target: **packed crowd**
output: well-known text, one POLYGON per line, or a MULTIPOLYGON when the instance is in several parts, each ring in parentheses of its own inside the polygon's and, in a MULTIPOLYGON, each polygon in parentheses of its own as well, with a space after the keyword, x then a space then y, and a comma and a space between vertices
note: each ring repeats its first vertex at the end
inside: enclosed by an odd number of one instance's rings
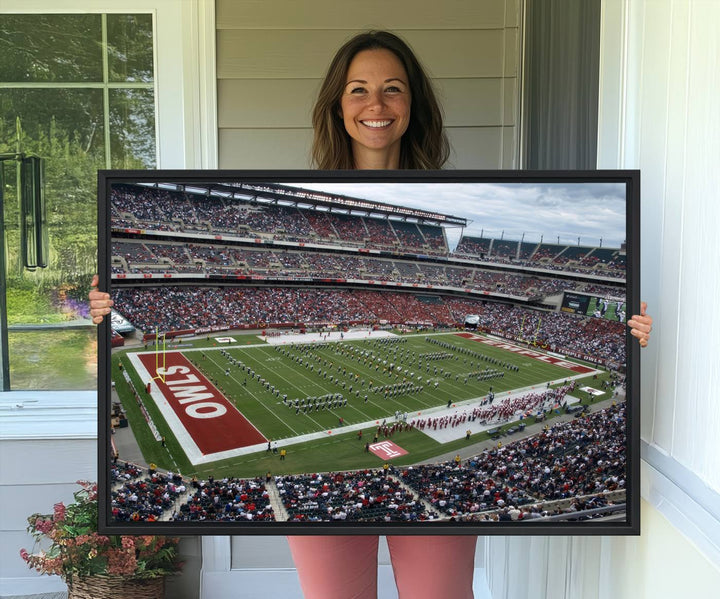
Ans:
MULTIPOLYGON (((374 321, 378 318, 364 302, 362 295, 351 290, 330 290, 301 288, 189 287, 168 286, 160 287, 114 289, 112 295, 118 310, 137 327, 143 331, 150 332, 158 328, 162 331, 191 330, 213 327, 222 329, 243 327, 262 328, 268 323, 279 325, 286 324, 301 324, 359 322, 374 321)), ((398 320, 398 312, 387 306, 388 314, 392 314, 394 320, 398 320)), ((379 297, 376 302, 388 301, 379 297)))
MULTIPOLYGON (((626 426, 625 403, 618 403, 606 409, 549 427, 537 434, 487 450, 466 460, 457 458, 440 463, 398 467, 387 464, 382 468, 347 472, 301 474, 249 479, 232 478, 184 481, 179 474, 156 472, 152 466, 146 470, 130 463, 116 462, 111 468, 113 517, 120 521, 271 521, 277 519, 296 521, 339 521, 410 522, 452 518, 462 520, 518 520, 539 518, 560 513, 588 510, 607 505, 624 492, 626 483, 626 426), (276 490, 282 514, 275 514, 270 497, 271 489, 276 490)), ((405 415, 396 414, 396 422, 381 426, 384 435, 412 428, 405 415)))
POLYGON ((275 519, 266 484, 261 478, 249 479, 226 478, 216 481, 213 477, 206 481, 193 483, 194 491, 173 515, 173 519, 179 521, 271 521, 275 519))
POLYGON ((480 268, 466 268, 447 264, 439 265, 405 259, 391 259, 305 250, 273 249, 254 249, 236 246, 144 242, 123 240, 112 243, 112 271, 117 274, 172 274, 193 272, 208 275, 244 276, 253 275, 290 278, 335 278, 380 281, 438 287, 459 287, 472 290, 523 297, 547 296, 564 290, 581 291, 584 283, 571 280, 484 270, 480 268))
POLYGON ((444 516, 454 516, 515 507, 545 501, 604 494, 624 489, 626 481, 625 404, 618 404, 612 407, 584 417, 552 426, 541 433, 482 453, 461 464, 454 460, 435 465, 391 469, 404 483, 417 492, 444 516))
POLYGON ((395 250, 400 246, 427 254, 448 255, 447 242, 440 226, 388 219, 380 216, 352 216, 283 205, 262 205, 245 200, 224 198, 160 189, 140 189, 130 186, 114 186, 112 194, 112 223, 113 227, 153 230, 167 230, 181 232, 207 232, 254 237, 261 236, 277 240, 308 243, 320 240, 324 243, 395 250))
MULTIPOLYGON (((485 239, 468 236, 462 238, 454 252, 450 252, 442 226, 374 216, 350 215, 282 205, 253 203, 247 200, 224 198, 163 189, 145 188, 119 185, 113 188, 111 213, 113 227, 147 230, 177 231, 183 233, 201 232, 303 243, 319 243, 339 246, 398 251, 434 256, 468 258, 475 260, 540 266, 551 269, 618 277, 624 276, 625 258, 623 252, 596 247, 579 249, 567 244, 536 244, 498 239, 485 239)), ((142 265, 131 268, 142 269, 142 265)))
POLYGON ((155 331, 197 330, 212 327, 227 329, 247 327, 262 328, 270 323, 274 325, 365 324, 387 323, 428 326, 458 326, 468 314, 476 314, 480 317, 479 329, 555 351, 570 352, 596 361, 625 363, 624 324, 601 318, 587 318, 559 312, 543 311, 470 299, 351 289, 220 287, 192 287, 164 286, 113 289, 113 298, 119 312, 138 328, 147 333, 155 331))
POLYGON ((435 514, 428 512, 416 493, 412 491, 382 470, 365 470, 357 472, 279 476, 275 480, 282 503, 288 514, 290 521, 302 521, 315 522, 320 521, 409 522, 433 519, 435 514))
POLYGON ((187 491, 180 474, 172 474, 162 473, 150 468, 148 472, 148 476, 144 476, 143 469, 130 463, 114 463, 111 472, 111 479, 115 487, 111 490, 111 511, 113 518, 119 521, 134 521, 151 522, 161 520, 167 512, 173 509, 175 502, 187 491))
POLYGON ((625 351, 624 324, 601 318, 586 318, 581 316, 559 312, 532 310, 517 306, 510 306, 502 304, 486 303, 478 313, 480 319, 479 328, 508 338, 525 341, 546 349, 563 353, 573 353, 578 356, 601 362, 625 363, 625 351))

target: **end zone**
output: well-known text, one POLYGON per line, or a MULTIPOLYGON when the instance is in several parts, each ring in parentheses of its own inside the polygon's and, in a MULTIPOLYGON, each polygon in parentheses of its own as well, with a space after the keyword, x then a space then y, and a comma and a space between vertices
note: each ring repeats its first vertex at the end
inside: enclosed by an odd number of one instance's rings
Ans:
MULTIPOLYGON (((189 460, 195 464, 221 459, 221 454, 240 448, 268 441, 209 380, 185 358, 180 351, 166 352, 166 365, 164 371, 164 380, 156 378, 151 385, 150 395, 182 446, 189 460)), ((151 381, 155 367, 155 352, 131 354, 129 359, 143 381, 151 381)))
POLYGON ((484 337, 470 333, 458 333, 458 336, 508 351, 540 361, 564 368, 580 374, 591 374, 599 371, 595 369, 551 355, 519 346, 506 341, 484 337))

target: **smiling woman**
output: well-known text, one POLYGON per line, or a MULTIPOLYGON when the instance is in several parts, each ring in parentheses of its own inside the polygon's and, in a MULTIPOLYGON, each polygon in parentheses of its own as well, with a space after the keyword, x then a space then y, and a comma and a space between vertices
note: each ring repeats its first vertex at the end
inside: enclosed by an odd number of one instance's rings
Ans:
POLYGON ((348 80, 340 102, 344 126, 352 140, 351 144, 356 168, 360 169, 367 168, 386 169, 399 164, 402 137, 408 128, 410 115, 411 95, 406 72, 399 59, 389 50, 377 49, 363 51, 357 54, 350 64, 347 75, 348 80))
POLYGON ((339 49, 329 67, 321 87, 312 117, 314 133, 312 157, 315 166, 321 169, 387 168, 398 169, 440 169, 449 157, 449 145, 443 129, 442 116, 431 81, 408 45, 394 34, 382 31, 372 31, 355 36, 339 49))

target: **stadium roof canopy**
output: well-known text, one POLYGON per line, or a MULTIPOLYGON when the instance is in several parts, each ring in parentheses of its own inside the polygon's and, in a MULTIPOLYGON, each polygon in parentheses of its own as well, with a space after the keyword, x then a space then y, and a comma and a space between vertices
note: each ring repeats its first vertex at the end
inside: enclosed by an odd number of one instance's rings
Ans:
POLYGON ((259 204, 295 207, 337 213, 370 216, 438 225, 467 227, 467 219, 450 215, 364 199, 298 187, 266 182, 254 183, 250 182, 194 183, 139 183, 143 185, 201 195, 212 196, 259 204))

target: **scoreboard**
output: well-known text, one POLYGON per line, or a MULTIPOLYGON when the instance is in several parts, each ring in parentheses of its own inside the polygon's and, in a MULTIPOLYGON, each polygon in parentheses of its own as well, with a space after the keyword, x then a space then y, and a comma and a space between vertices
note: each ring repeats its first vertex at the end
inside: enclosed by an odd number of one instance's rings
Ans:
POLYGON ((595 295, 590 295, 574 292, 565 291, 562 300, 560 308, 562 312, 572 313, 618 321, 625 322, 626 314, 626 303, 624 298, 612 298, 595 295))

